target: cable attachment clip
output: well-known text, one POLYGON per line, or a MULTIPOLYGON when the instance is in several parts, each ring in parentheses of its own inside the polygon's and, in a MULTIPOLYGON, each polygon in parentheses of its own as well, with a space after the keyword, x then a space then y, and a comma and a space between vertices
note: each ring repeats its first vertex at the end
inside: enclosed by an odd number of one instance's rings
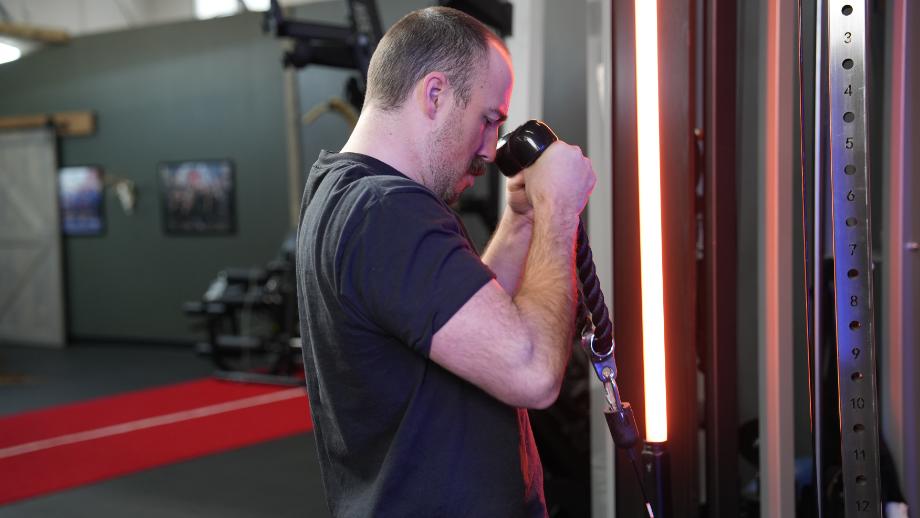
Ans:
POLYGON ((613 353, 614 347, 610 348, 605 354, 598 354, 595 348, 596 340, 592 329, 588 328, 581 336, 581 345, 590 358, 596 374, 604 386, 605 396, 609 406, 604 412, 605 416, 613 441, 619 448, 628 450, 634 448, 639 442, 639 435, 633 412, 629 403, 621 400, 618 387, 616 383, 617 369, 613 353))
POLYGON ((588 355, 595 370, 595 372, 599 380, 606 385, 608 380, 614 380, 617 375, 617 369, 613 353, 614 349, 612 345, 606 353, 600 354, 594 349, 597 342, 592 328, 590 327, 583 332, 581 339, 581 347, 588 355))

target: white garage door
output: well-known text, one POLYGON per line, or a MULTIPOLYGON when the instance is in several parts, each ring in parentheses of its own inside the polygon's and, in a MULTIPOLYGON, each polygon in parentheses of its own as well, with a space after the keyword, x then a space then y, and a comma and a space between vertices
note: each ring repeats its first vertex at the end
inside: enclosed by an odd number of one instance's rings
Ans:
POLYGON ((54 134, 49 130, 38 130, 0 132, 0 344, 24 344, 62 347, 65 341, 61 239, 57 194, 57 169, 54 134))

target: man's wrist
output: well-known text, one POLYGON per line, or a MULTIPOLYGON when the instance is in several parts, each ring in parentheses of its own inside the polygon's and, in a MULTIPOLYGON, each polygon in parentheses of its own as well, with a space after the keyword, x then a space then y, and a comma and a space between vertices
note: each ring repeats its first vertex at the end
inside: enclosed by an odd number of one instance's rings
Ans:
POLYGON ((503 218, 503 226, 506 226, 509 231, 514 234, 523 233, 532 233, 534 221, 532 212, 528 214, 524 214, 517 212, 510 208, 508 208, 504 211, 503 218))

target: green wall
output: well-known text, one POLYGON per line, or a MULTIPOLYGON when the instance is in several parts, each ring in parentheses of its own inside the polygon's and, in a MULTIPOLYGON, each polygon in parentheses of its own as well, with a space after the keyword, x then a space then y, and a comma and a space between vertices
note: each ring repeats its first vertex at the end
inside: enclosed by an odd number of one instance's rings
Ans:
POLYGON ((100 338, 163 341, 189 341, 195 338, 181 309, 182 302, 199 298, 217 271, 227 266, 259 266, 273 257, 288 230, 287 183, 280 42, 261 32, 261 16, 249 14, 219 19, 172 24, 78 38, 65 46, 48 48, 0 68, 0 116, 74 110, 93 110, 97 115, 97 132, 90 137, 60 139, 60 165, 98 164, 109 175, 132 179, 137 184, 138 202, 134 215, 125 215, 112 191, 106 194, 106 233, 100 237, 64 238, 69 335, 73 338, 100 338), (227 157, 236 164, 236 233, 228 236, 182 237, 164 235, 156 174, 158 161, 227 157))
MULTIPOLYGON (((100 237, 64 238, 69 333, 72 338, 159 341, 191 341, 197 339, 181 309, 182 302, 199 298, 220 268, 262 265, 273 257, 289 229, 285 131, 280 40, 261 32, 261 14, 255 13, 203 21, 194 21, 81 37, 62 47, 49 47, 10 64, 0 65, 0 116, 90 109, 97 114, 97 132, 90 137, 60 139, 60 165, 100 165, 108 175, 136 181, 139 197, 134 215, 125 215, 112 191, 106 194, 106 233, 100 237), (158 161, 229 157, 236 167, 236 234, 228 236, 166 236, 163 231, 156 172, 158 161)), ((582 144, 584 127, 582 75, 571 69, 569 52, 583 52, 566 44, 547 49, 547 70, 569 69, 564 87, 556 84, 548 72, 546 110, 570 141, 582 144)), ((312 65, 295 74, 300 113, 335 96, 342 96, 345 79, 354 72, 312 65)), ((322 149, 339 149, 351 131, 342 119, 328 113, 311 125, 299 128, 303 175, 322 149)), ((347 25, 347 8, 343 0, 328 0, 297 6, 291 17, 302 20, 347 25)), ((380 18, 385 29, 411 10, 433 4, 430 0, 378 0, 380 18)), ((464 218, 476 242, 486 240, 489 232, 475 215, 464 218)), ((484 195, 485 182, 479 182, 473 195, 484 195)), ((547 17, 559 17, 558 10, 548 9, 547 17)))

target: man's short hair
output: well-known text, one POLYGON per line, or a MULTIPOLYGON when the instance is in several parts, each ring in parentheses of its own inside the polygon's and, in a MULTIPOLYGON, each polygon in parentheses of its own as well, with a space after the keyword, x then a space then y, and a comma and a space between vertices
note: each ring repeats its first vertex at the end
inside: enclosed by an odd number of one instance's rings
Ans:
POLYGON ((416 84, 427 74, 434 71, 444 72, 458 102, 465 107, 471 99, 472 83, 487 54, 490 42, 494 41, 504 48, 503 42, 486 26, 474 18, 458 10, 445 7, 431 7, 411 12, 402 18, 388 30, 377 46, 369 65, 366 101, 385 111, 397 109, 403 104, 416 84))

